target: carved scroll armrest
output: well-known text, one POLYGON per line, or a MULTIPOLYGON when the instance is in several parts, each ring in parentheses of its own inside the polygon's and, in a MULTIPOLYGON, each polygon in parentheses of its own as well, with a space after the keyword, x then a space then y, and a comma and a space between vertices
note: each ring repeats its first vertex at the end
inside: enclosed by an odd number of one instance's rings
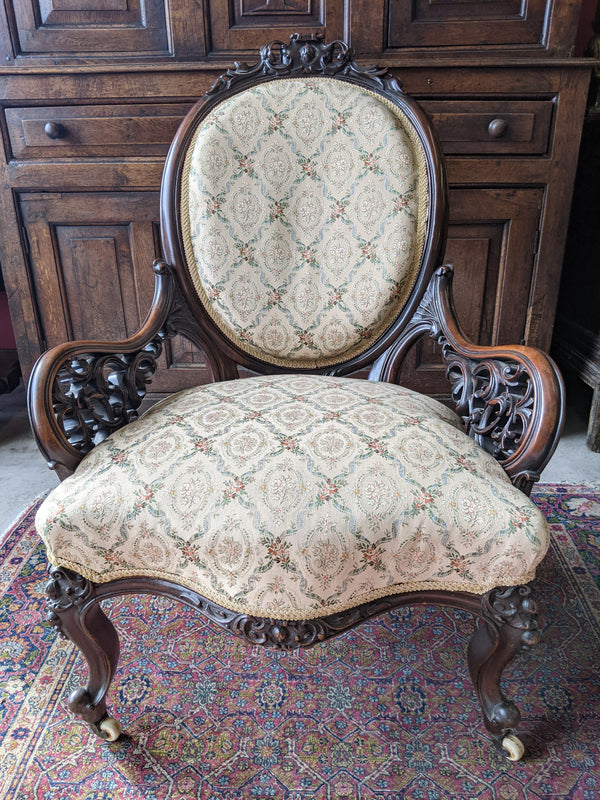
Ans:
POLYGON ((441 347, 458 415, 462 418, 467 433, 500 462, 516 486, 528 494, 556 448, 564 420, 564 388, 561 376, 552 359, 540 350, 520 345, 487 347, 475 345, 463 333, 457 321, 451 293, 452 268, 445 266, 436 271, 410 326, 409 338, 414 341, 416 334, 426 333, 437 341, 441 347))
POLYGON ((148 384, 156 370, 156 362, 162 351, 164 340, 174 332, 167 329, 166 322, 173 296, 173 278, 170 268, 159 260, 155 265, 155 293, 151 310, 142 328, 130 338, 121 342, 75 341, 56 346, 42 355, 35 364, 29 383, 28 400, 30 420, 37 443, 52 469, 63 479, 73 472, 86 453, 110 434, 136 418, 148 384))

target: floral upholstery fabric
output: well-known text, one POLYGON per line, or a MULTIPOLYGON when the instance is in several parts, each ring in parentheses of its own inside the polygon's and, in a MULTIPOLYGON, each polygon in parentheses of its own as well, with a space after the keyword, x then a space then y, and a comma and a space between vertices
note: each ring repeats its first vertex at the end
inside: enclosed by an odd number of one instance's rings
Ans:
POLYGON ((201 301, 220 329, 245 352, 284 366, 316 366, 335 363, 364 351, 390 324, 401 309, 415 281, 423 249, 427 219, 428 185, 422 148, 410 123, 395 105, 367 90, 331 78, 277 80, 249 89, 220 104, 201 123, 190 146, 185 163, 181 200, 182 227, 188 266, 201 301))
POLYGON ((229 609, 281 619, 309 618, 339 611, 386 594, 430 588, 483 592, 495 586, 529 582, 549 543, 546 524, 537 507, 512 484, 495 460, 464 434, 456 415, 434 400, 393 385, 343 378, 286 375, 229 381, 186 390, 164 401, 96 447, 42 505, 35 522, 53 563, 73 569, 98 583, 130 575, 160 576, 190 587, 229 609))

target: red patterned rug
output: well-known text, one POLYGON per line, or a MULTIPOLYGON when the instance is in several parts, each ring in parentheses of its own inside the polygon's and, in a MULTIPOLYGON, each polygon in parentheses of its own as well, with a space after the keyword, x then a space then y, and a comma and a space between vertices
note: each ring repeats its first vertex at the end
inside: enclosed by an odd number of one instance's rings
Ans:
POLYGON ((600 794, 600 495, 584 487, 544 485, 534 493, 552 526, 554 545, 539 574, 536 593, 543 605, 544 640, 534 653, 522 655, 506 672, 507 694, 517 702, 523 714, 521 733, 529 755, 515 765, 494 749, 485 734, 466 669, 465 650, 473 622, 465 612, 430 608, 397 610, 311 651, 281 654, 249 647, 204 621, 187 608, 162 599, 132 598, 111 602, 109 611, 122 637, 121 665, 109 695, 109 706, 128 734, 112 745, 102 742, 71 718, 64 701, 69 691, 80 683, 85 670, 73 647, 42 622, 46 576, 43 550, 33 530, 33 508, 21 518, 0 547, 0 800, 289 800, 371 799, 402 800, 559 800, 598 800, 600 794))

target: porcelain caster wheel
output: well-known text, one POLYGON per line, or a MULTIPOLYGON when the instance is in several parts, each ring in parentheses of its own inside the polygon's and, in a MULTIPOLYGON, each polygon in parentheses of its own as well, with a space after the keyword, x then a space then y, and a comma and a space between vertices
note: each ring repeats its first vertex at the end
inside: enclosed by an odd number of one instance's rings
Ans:
POLYGON ((508 734, 501 740, 501 745, 510 761, 519 761, 522 757, 524 755, 525 749, 523 744, 519 738, 513 734, 508 734))
POLYGON ((95 733, 101 738, 107 741, 112 742, 116 741, 121 734, 122 730, 120 723, 110 716, 106 716, 101 720, 91 726, 95 733))

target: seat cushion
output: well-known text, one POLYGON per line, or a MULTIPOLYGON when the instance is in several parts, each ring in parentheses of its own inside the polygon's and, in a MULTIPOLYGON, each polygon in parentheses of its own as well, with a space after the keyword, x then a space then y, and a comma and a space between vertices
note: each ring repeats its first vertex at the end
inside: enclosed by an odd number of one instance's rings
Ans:
POLYGON ((170 397, 96 447, 41 506, 36 522, 52 563, 70 568, 97 582, 140 575, 171 579, 230 609, 280 619, 305 619, 339 611, 384 595, 423 589, 459 590, 480 593, 497 586, 529 582, 548 545, 547 525, 537 507, 511 484, 503 469, 462 431, 459 418, 437 401, 393 385, 346 378, 283 375, 235 380, 193 388, 170 397))

